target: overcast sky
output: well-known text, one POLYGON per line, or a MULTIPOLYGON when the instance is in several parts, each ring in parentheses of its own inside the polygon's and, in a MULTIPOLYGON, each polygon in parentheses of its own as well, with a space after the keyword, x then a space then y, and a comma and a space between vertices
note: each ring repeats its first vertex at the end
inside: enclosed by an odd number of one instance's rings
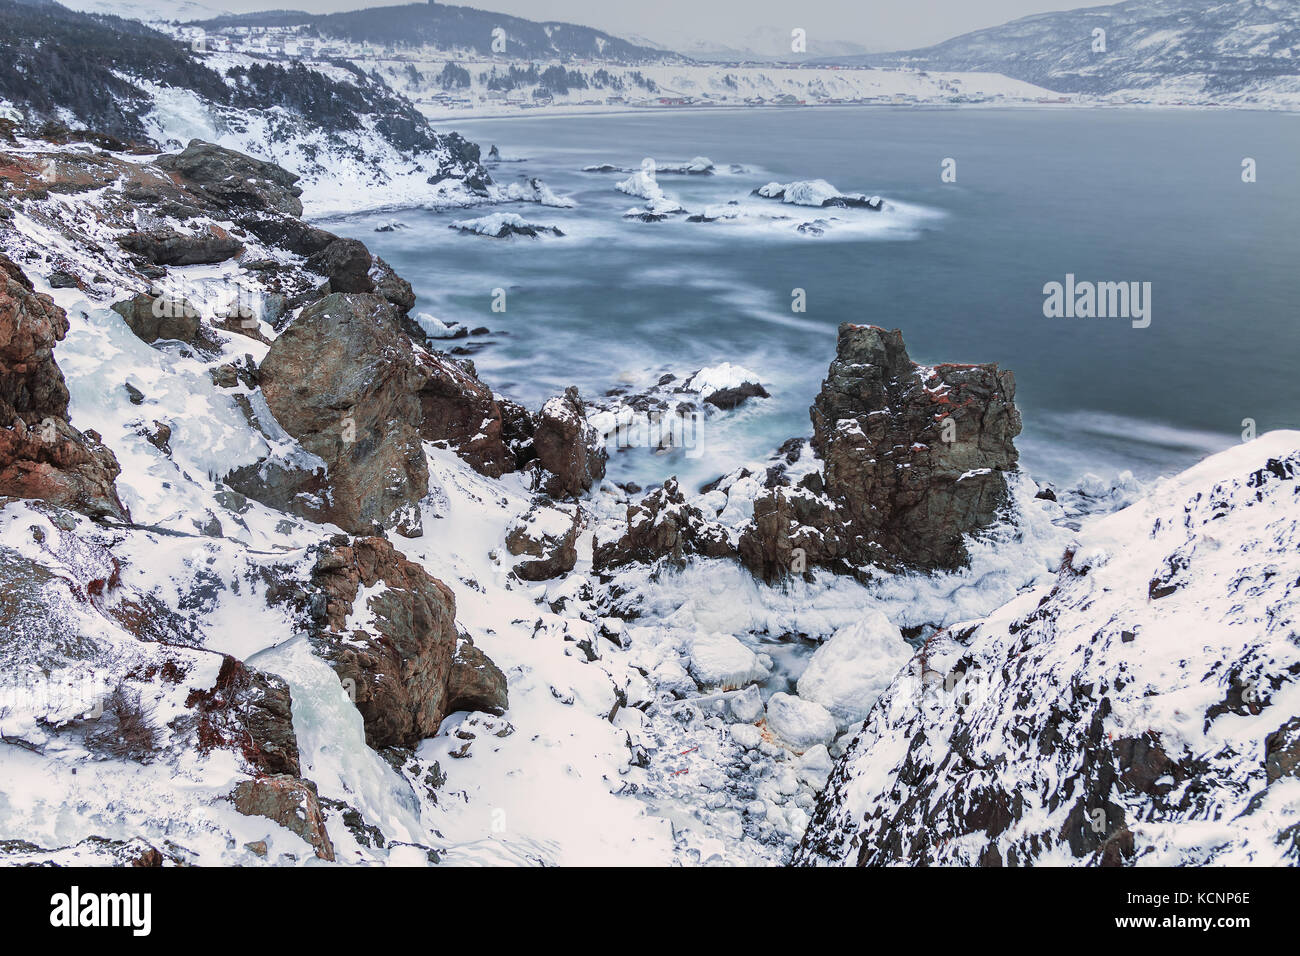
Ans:
MULTIPOLYGON (((637 35, 672 46, 685 37, 724 43, 736 42, 757 27, 775 28, 787 34, 795 26, 807 32, 809 53, 814 53, 818 36, 855 42, 874 50, 894 50, 926 45, 966 32, 1034 13, 1101 5, 1090 0, 481 0, 457 4, 507 13, 535 20, 559 20, 595 27, 620 36, 637 35)), ((236 12, 277 8, 302 9, 319 13, 395 4, 393 0, 204 0, 204 4, 236 12)))

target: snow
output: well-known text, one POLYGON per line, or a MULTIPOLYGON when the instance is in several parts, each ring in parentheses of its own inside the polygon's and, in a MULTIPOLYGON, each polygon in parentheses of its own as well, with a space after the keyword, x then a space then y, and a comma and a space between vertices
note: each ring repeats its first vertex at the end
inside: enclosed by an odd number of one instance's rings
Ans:
POLYGON ((835 721, 827 709, 818 703, 783 693, 775 693, 767 702, 767 727, 780 741, 801 752, 817 746, 824 746, 832 741, 837 733, 835 721))
POLYGON ((687 380, 685 387, 706 396, 723 390, 737 388, 746 384, 761 384, 761 379, 757 374, 744 367, 726 362, 701 369, 687 380))
POLYGON ((696 636, 691 644, 689 671, 701 687, 728 690, 743 687, 768 677, 768 669, 761 664, 756 654, 733 636, 721 633, 696 636))
POLYGON ((912 656, 912 648, 904 641, 900 632, 881 611, 873 610, 865 613, 862 620, 839 630, 813 654, 798 682, 799 697, 824 705, 834 718, 841 730, 864 719, 878 697, 912 656))

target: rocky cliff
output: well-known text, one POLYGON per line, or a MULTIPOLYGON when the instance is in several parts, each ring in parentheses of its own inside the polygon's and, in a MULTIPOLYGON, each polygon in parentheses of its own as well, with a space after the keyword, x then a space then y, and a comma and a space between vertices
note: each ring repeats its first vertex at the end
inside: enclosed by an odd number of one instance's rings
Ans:
POLYGON ((948 628, 929 639, 882 694, 834 771, 794 860, 800 864, 871 865, 1294 865, 1300 861, 1300 840, 1293 810, 1300 786, 1297 770, 1297 588, 1300 581, 1300 434, 1279 432, 1206 460, 1141 502, 1096 524, 1067 549, 1054 580, 1016 598, 986 618, 948 628))

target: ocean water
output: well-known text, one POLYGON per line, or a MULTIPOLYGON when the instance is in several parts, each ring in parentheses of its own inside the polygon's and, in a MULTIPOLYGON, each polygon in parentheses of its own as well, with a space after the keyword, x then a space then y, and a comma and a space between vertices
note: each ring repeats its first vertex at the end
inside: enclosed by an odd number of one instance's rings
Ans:
POLYGON ((612 455, 611 477, 647 484, 673 474, 700 483, 743 463, 763 461, 785 438, 811 433, 808 409, 834 353, 836 327, 846 321, 901 328, 913 360, 996 363, 1015 372, 1025 427, 1019 442, 1024 466, 1037 478, 1067 484, 1090 472, 1107 479, 1126 469, 1143 479, 1174 472, 1241 439, 1246 418, 1260 431, 1300 425, 1300 117, 1274 113, 1155 110, 983 110, 823 108, 478 120, 455 126, 473 141, 526 161, 495 166, 498 183, 536 175, 577 204, 569 210, 522 204, 479 210, 400 210, 333 221, 331 229, 361 238, 414 284, 422 313, 494 331, 473 340, 478 371, 498 391, 534 406, 574 383, 590 396, 726 361, 756 371, 773 396, 704 422, 696 448, 659 455, 637 449, 612 455), (796 217, 787 221, 642 223, 622 216, 642 201, 613 188, 626 174, 580 172, 584 165, 679 161, 709 156, 720 170, 715 176, 658 176, 659 186, 693 212, 730 202, 796 217), (1123 318, 1046 318, 1043 287, 1069 273, 1080 281, 1151 282, 1151 322, 1142 329, 1123 318), (766 182, 820 179, 844 192, 882 195, 892 211, 817 210, 749 199, 749 192, 766 182), (564 238, 495 240, 448 229, 449 223, 500 211, 561 228, 564 238), (836 217, 820 238, 798 233, 799 222, 836 217), (1256 161, 1257 182, 1241 181, 1244 157, 1256 161), (956 160, 956 182, 941 182, 941 162, 956 160), (394 217, 408 228, 379 234, 373 227, 394 217), (804 290, 806 312, 791 310, 795 289, 804 290), (491 311, 497 289, 505 291, 505 312, 491 311))

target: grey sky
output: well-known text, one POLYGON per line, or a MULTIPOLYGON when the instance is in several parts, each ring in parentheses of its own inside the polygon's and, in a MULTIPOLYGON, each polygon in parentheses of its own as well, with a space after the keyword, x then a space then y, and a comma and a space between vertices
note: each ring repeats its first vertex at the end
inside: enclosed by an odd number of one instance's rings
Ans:
MULTIPOLYGON (((1089 0, 472 0, 458 4, 506 13, 535 20, 561 20, 594 27, 622 36, 637 35, 672 46, 688 39, 732 44, 761 27, 788 33, 795 26, 807 31, 809 51, 814 52, 818 36, 859 43, 873 50, 903 49, 933 43, 960 34, 1034 13, 1103 5, 1089 0)), ((238 12, 274 8, 302 9, 323 12, 391 5, 402 0, 202 0, 212 6, 238 12)))

